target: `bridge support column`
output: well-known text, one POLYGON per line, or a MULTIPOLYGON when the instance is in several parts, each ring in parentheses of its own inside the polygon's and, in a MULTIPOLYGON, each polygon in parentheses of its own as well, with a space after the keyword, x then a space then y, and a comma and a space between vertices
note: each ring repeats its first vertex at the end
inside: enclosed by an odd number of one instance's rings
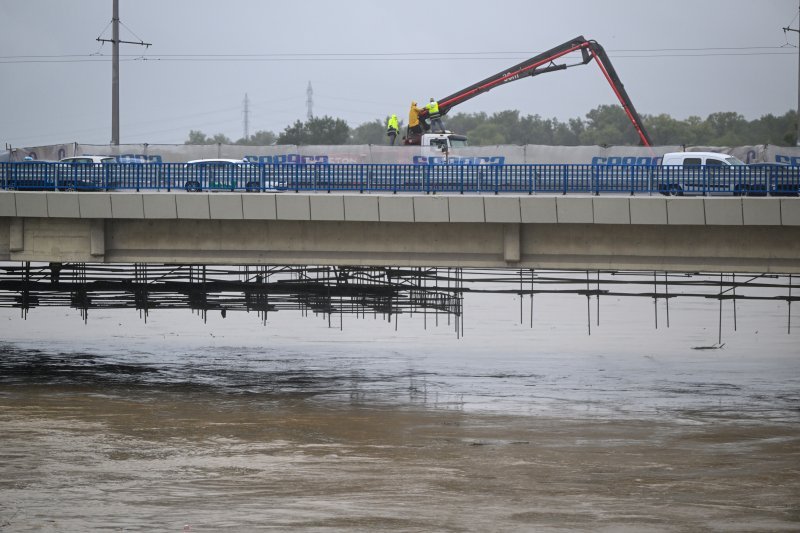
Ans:
POLYGON ((24 218, 12 218, 10 222, 9 235, 10 242, 9 247, 9 252, 20 252, 24 250, 24 218))
POLYGON ((515 224, 504 224, 503 229, 504 242, 503 251, 503 259, 508 263, 515 263, 520 261, 521 257, 521 245, 520 224, 515 224))
POLYGON ((91 221, 90 232, 90 255, 95 256, 105 256, 105 221, 101 219, 95 219, 91 221))

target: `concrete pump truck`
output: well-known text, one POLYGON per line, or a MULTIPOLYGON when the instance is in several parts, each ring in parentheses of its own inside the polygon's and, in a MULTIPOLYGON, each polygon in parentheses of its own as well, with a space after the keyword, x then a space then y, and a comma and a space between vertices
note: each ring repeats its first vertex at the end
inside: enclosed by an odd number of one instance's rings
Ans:
MULTIPOLYGON (((562 70, 575 66, 587 64, 594 60, 607 80, 633 126, 643 146, 651 146, 652 142, 636 110, 607 54, 601 45, 595 41, 579 36, 573 39, 465 88, 438 101, 439 114, 443 116, 454 107, 472 98, 504 84, 525 78, 562 70), (572 64, 556 64, 555 61, 574 52, 580 52, 582 61, 572 64)), ((447 131, 433 132, 427 122, 429 111, 424 107, 419 114, 421 131, 412 132, 407 129, 404 144, 435 148, 445 152, 451 148, 466 145, 466 137, 447 131)))

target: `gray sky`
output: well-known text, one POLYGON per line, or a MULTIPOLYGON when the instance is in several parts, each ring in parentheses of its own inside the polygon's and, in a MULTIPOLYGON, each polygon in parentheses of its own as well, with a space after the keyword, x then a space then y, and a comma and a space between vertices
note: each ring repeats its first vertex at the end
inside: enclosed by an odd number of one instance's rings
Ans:
MULTIPOLYGON (((313 84, 314 115, 341 117, 353 126, 395 113, 405 120, 410 102, 443 97, 580 34, 597 41, 607 49, 637 109, 644 114, 668 113, 678 118, 732 110, 752 119, 768 113, 781 114, 797 106, 798 65, 796 32, 785 37, 782 26, 797 27, 798 0, 609 0, 599 1, 465 0, 443 4, 410 0, 389 3, 370 0, 297 0, 293 2, 268 2, 261 0, 120 0, 121 40, 152 42, 151 48, 121 45, 121 143, 183 143, 193 128, 211 135, 222 132, 234 140, 243 136, 243 103, 246 92, 250 100, 249 129, 279 132, 297 119, 306 120, 306 85, 313 84)), ((111 46, 94 41, 99 36, 111 39, 112 0, 4 0, 0 5, 0 141, 19 147, 68 142, 106 144, 111 138, 111 46)), ((582 116, 594 107, 617 102, 597 67, 592 64, 503 86, 455 108, 453 112, 493 112, 509 109, 563 120, 582 116)))

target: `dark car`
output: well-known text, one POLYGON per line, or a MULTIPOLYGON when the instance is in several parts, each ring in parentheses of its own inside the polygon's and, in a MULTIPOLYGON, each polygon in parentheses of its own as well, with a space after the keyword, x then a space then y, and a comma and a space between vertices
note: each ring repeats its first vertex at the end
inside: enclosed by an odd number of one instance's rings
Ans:
POLYGON ((246 160, 228 159, 205 159, 189 161, 184 166, 183 170, 185 177, 185 188, 186 192, 213 191, 226 191, 244 190, 250 192, 254 192, 266 190, 278 190, 278 183, 268 177, 262 175, 262 167, 246 160))
POLYGON ((3 188, 9 190, 28 190, 32 191, 53 190, 58 190, 59 162, 55 161, 37 160, 26 160, 20 162, 8 163, 3 163, 2 184, 3 188))

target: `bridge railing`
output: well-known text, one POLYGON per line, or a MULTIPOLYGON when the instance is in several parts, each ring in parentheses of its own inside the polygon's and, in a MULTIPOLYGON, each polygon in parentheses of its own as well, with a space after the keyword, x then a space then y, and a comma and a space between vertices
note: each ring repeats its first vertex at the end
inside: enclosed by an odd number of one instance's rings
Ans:
POLYGON ((232 162, 176 163, 122 163, 74 164, 55 162, 26 161, 0 164, 0 188, 8 190, 93 191, 265 191, 342 191, 408 193, 506 193, 529 194, 544 193, 704 195, 797 195, 800 191, 800 168, 775 164, 758 164, 746 166, 688 166, 556 164, 469 165, 240 163, 232 162))

